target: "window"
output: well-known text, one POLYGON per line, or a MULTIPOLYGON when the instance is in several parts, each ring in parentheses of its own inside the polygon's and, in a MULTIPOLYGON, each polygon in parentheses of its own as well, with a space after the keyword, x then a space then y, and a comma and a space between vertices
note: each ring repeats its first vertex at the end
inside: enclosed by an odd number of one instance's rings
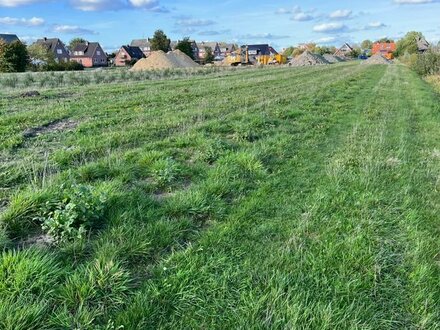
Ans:
POLYGON ((98 57, 99 56, 101 55, 101 51, 98 50, 97 53, 98 57))
POLYGON ((63 49, 57 49, 57 54, 61 55, 63 53, 62 50, 63 49))

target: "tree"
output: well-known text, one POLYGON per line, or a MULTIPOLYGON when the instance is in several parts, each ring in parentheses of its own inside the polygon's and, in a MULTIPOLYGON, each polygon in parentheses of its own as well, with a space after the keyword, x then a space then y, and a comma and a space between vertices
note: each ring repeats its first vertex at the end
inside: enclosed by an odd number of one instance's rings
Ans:
POLYGON ((302 52, 303 54, 305 50, 300 48, 295 48, 292 53, 292 56, 295 57, 296 57, 302 54, 302 52))
POLYGON ((205 53, 204 62, 207 63, 212 63, 214 61, 214 57, 215 58, 211 47, 205 47, 205 53))
POLYGON ((410 54, 414 54, 418 52, 418 48, 417 43, 418 38, 422 38, 423 36, 424 35, 420 32, 412 31, 407 33, 404 37, 397 42, 395 55, 397 56, 401 56, 405 54, 406 53, 410 54))
POLYGON ((170 44, 171 42, 166 35, 162 30, 156 30, 154 34, 153 38, 149 39, 149 40, 151 44, 151 50, 154 51, 163 50, 161 51, 168 52, 170 49, 170 44))
POLYGON ((372 41, 367 39, 368 40, 364 40, 361 44, 361 47, 363 50, 372 49, 373 45, 373 42, 372 41))
POLYGON ((47 63, 51 63, 55 62, 55 57, 53 53, 48 50, 48 48, 40 44, 35 43, 29 46, 28 47, 28 52, 31 60, 35 60, 41 62, 47 63))
POLYGON ((72 50, 79 44, 88 42, 86 40, 80 37, 77 37, 70 40, 68 48, 71 50, 72 50))
POLYGON ((19 41, 13 41, 12 43, 8 44, 2 40, 0 40, 0 72, 24 72, 29 62, 29 56, 27 50, 26 45, 19 41))
POLYGON ((392 43, 395 41, 386 37, 383 38, 382 38, 376 41, 376 43, 392 43))
POLYGON ((327 54, 334 54, 336 52, 336 48, 334 46, 328 47, 330 46, 319 46, 315 48, 315 53, 322 55, 327 54))
POLYGON ((295 47, 291 46, 291 47, 286 48, 283 54, 284 55, 287 57, 293 56, 292 55, 293 51, 294 53, 295 47))
POLYGON ((180 40, 177 44, 175 48, 178 49, 190 57, 194 60, 194 54, 192 46, 192 42, 190 41, 189 37, 186 37, 182 39, 184 40, 180 40))
POLYGON ((347 55, 352 58, 356 58, 360 56, 361 54, 361 49, 359 48, 353 48, 353 50, 347 55))

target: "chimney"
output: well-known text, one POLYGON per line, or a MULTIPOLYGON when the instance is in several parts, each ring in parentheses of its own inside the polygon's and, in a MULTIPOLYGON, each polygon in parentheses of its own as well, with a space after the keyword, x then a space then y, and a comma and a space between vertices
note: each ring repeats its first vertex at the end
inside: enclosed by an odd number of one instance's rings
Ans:
POLYGON ((44 37, 44 41, 47 41, 47 37, 44 37))

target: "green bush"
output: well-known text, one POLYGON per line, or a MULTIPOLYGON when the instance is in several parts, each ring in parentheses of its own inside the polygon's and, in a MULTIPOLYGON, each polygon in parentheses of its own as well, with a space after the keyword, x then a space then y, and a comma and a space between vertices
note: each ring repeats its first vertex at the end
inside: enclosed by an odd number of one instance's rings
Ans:
POLYGON ((43 72, 44 71, 80 71, 84 70, 84 69, 83 65, 77 62, 73 61, 68 61, 70 62, 58 62, 60 63, 55 62, 49 63, 41 67, 43 72))
POLYGON ((440 53, 435 53, 431 51, 424 54, 419 54, 415 61, 411 62, 410 67, 419 74, 423 76, 432 75, 440 73, 440 53))
POLYGON ((103 217, 107 198, 105 194, 96 192, 92 187, 81 185, 76 185, 70 188, 63 189, 64 198, 55 204, 55 209, 52 204, 47 204, 47 207, 42 216, 39 220, 41 221, 43 230, 48 234, 53 237, 56 242, 69 241, 76 239, 82 239, 89 228, 103 217))

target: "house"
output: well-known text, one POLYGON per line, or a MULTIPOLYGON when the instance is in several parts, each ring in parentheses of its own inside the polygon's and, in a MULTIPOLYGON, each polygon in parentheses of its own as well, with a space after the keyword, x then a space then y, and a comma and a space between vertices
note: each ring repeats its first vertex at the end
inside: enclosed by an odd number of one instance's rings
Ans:
POLYGON ((206 55, 206 49, 209 48, 210 48, 215 58, 221 57, 221 49, 218 42, 199 42, 198 45, 198 58, 200 59, 204 59, 206 55))
POLYGON ((420 53, 424 53, 428 51, 430 47, 430 45, 424 37, 419 37, 418 39, 417 37, 417 42, 418 52, 420 53))
POLYGON ((151 51, 151 44, 149 40, 147 39, 134 39, 136 40, 132 40, 130 46, 135 47, 139 47, 142 51, 146 58, 147 57, 150 55, 151 51))
POLYGON ((68 62, 70 59, 70 55, 67 49, 64 44, 60 39, 56 38, 46 38, 46 37, 42 39, 38 39, 35 44, 40 45, 45 48, 51 53, 53 54, 56 62, 68 62))
POLYGON ((116 55, 114 59, 114 65, 117 66, 125 66, 131 62, 136 61, 140 59, 145 57, 145 56, 140 47, 125 45, 120 48, 116 55))
POLYGON ((15 41, 20 41, 16 34, 0 34, 0 39, 7 43, 8 44, 9 44, 15 41))
POLYGON ((346 57, 350 55, 350 54, 353 50, 353 48, 347 43, 344 44, 344 45, 337 50, 334 54, 336 56, 342 57, 346 57))
POLYGON ((108 65, 108 60, 106 54, 98 42, 86 42, 84 43, 80 43, 75 46, 71 53, 71 60, 77 62, 81 64, 85 67, 100 67, 108 65))
POLYGON ((393 54, 396 50, 396 43, 392 42, 377 42, 373 44, 372 51, 372 55, 381 54, 385 57, 389 59, 393 59, 393 54))
POLYGON ((236 51, 237 47, 237 46, 233 44, 223 43, 225 42, 221 42, 219 43, 220 51, 221 55, 220 56, 224 58, 225 57, 229 55, 233 52, 236 51))

